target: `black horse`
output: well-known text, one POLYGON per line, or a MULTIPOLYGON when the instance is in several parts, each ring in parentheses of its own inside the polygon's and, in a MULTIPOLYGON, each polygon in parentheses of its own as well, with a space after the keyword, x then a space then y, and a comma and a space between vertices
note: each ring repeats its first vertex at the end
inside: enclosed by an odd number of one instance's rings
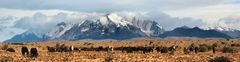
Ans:
POLYGON ((21 51, 23 56, 27 56, 29 53, 28 48, 24 46, 21 48, 21 51))
POLYGON ((37 57, 38 56, 38 52, 36 48, 31 48, 30 51, 31 55, 30 53, 30 57, 37 57))

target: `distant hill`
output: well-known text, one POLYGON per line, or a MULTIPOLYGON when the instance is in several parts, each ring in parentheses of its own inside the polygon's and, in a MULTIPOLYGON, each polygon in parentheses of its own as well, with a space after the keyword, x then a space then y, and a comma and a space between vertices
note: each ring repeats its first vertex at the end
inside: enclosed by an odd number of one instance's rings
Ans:
POLYGON ((192 28, 184 27, 181 27, 177 28, 171 31, 166 32, 159 36, 163 38, 170 37, 191 37, 206 38, 221 38, 230 39, 231 37, 229 35, 219 32, 215 30, 204 30, 197 27, 192 28))
POLYGON ((3 42, 34 42, 45 41, 47 41, 43 39, 42 35, 38 35, 34 33, 26 32, 15 36, 8 40, 7 40, 3 42))

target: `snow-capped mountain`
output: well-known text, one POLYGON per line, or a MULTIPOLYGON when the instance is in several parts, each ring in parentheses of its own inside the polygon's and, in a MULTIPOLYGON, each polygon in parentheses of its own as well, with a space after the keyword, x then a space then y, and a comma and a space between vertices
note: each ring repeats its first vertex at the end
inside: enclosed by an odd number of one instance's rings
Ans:
POLYGON ((114 13, 110 13, 112 14, 108 14, 101 17, 97 20, 86 20, 81 23, 70 24, 68 23, 61 23, 54 29, 48 33, 46 35, 47 38, 51 40, 71 40, 90 39, 117 39, 117 40, 134 38, 138 37, 153 36, 158 36, 164 32, 164 31, 160 25, 154 21, 146 20, 139 20, 135 18, 133 18, 132 22, 130 22, 126 19, 123 17, 121 17, 114 13))
POLYGON ((126 19, 126 17, 118 16, 118 14, 114 13, 110 13, 112 14, 107 14, 100 17, 96 20, 91 20, 93 19, 83 21, 80 23, 73 23, 67 22, 69 23, 63 22, 62 22, 58 24, 52 29, 49 32, 45 33, 38 34, 36 33, 27 31, 27 32, 14 36, 13 38, 6 41, 7 42, 12 42, 31 41, 41 41, 60 40, 72 40, 91 39, 114 39, 118 40, 135 38, 140 37, 156 37, 163 33, 164 31, 164 30, 157 22, 149 20, 145 20, 136 18, 132 18, 132 20, 126 19))
POLYGON ((216 30, 216 31, 224 33, 232 37, 233 38, 240 38, 240 30, 230 28, 226 27, 222 27, 220 26, 218 27, 210 28, 210 30, 216 30))

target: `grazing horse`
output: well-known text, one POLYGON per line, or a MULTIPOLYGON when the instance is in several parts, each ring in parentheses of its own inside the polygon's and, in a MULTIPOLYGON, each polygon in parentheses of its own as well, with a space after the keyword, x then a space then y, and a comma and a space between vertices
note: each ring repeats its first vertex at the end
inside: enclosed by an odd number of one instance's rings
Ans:
POLYGON ((195 54, 196 53, 198 53, 199 49, 199 47, 194 47, 195 54))
POLYGON ((31 48, 30 51, 30 57, 37 57, 38 56, 38 52, 36 48, 31 48))
POLYGON ((176 50, 177 46, 176 45, 172 45, 174 46, 169 47, 170 54, 174 54, 174 53, 176 50))
POLYGON ((169 48, 167 47, 162 47, 161 52, 162 53, 168 53, 169 52, 169 48))
POLYGON ((23 46, 21 49, 22 55, 24 56, 28 56, 29 52, 27 47, 23 46))
POLYGON ((184 47, 184 54, 189 54, 190 51, 189 48, 184 47))
POLYGON ((74 46, 70 46, 70 51, 74 51, 74 46))
POLYGON ((143 53, 146 53, 153 52, 153 47, 145 47, 142 49, 143 53))
POLYGON ((122 50, 123 53, 124 51, 128 53, 132 53, 134 48, 132 47, 123 47, 122 50))
POLYGON ((215 47, 216 46, 212 46, 212 50, 215 55, 216 50, 215 47))
POLYGON ((48 52, 56 52, 56 48, 47 46, 48 52))
POLYGON ((10 52, 14 52, 16 51, 12 48, 7 48, 6 51, 10 52))
POLYGON ((162 47, 158 47, 160 46, 156 47, 155 49, 157 52, 161 52, 162 47))
POLYGON ((108 46, 107 49, 108 47, 108 51, 114 51, 114 47, 112 46, 108 46))
POLYGON ((75 47, 74 46, 74 51, 80 51, 82 49, 75 47))

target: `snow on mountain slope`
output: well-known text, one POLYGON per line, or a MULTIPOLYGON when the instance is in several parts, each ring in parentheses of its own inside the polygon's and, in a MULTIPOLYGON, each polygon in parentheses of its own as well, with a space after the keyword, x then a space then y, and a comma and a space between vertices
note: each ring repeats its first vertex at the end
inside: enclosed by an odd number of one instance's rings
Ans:
POLYGON ((226 27, 219 26, 217 27, 210 28, 212 27, 208 28, 211 29, 219 31, 239 31, 236 29, 234 29, 226 27))
POLYGON ((55 28, 51 31, 46 34, 46 36, 51 37, 50 39, 52 39, 62 36, 67 30, 71 29, 73 25, 71 24, 67 24, 64 22, 62 22, 58 24, 56 28, 55 28))
POLYGON ((100 23, 103 25, 107 25, 109 23, 107 17, 103 16, 99 18, 100 23))
POLYGON ((118 28, 120 26, 125 26, 130 23, 126 21, 126 20, 114 13, 112 13, 108 15, 107 18, 109 18, 113 23, 117 24, 118 28))
MULTIPOLYGON (((80 23, 71 24, 68 28, 68 26, 60 27, 57 28, 48 33, 47 35, 50 39, 67 40, 73 40, 86 39, 90 38, 91 39, 125 39, 137 37, 154 36, 158 36, 162 33, 164 32, 164 31, 160 25, 157 22, 149 20, 140 20, 134 19, 133 18, 134 22, 129 22, 123 17, 121 17, 114 13, 110 13, 112 14, 108 14, 101 17, 99 17, 99 19, 95 21, 96 20, 85 20, 84 22, 80 23)), ((67 24, 62 24, 65 25, 69 25, 67 24)))
POLYGON ((162 34, 165 30, 160 26, 157 22, 149 20, 144 20, 138 19, 134 17, 132 21, 133 26, 139 27, 141 30, 141 31, 145 32, 148 36, 154 36, 162 34))
POLYGON ((34 34, 26 36, 24 35, 26 34, 21 34, 17 36, 14 37, 14 39, 16 39, 20 41, 22 41, 18 39, 24 38, 24 39, 29 41, 31 40, 35 41, 37 40, 41 41, 44 40, 48 41, 55 40, 73 40, 92 39, 96 39, 94 40, 103 39, 112 39, 119 40, 135 38, 142 37, 156 37, 163 33, 164 31, 164 30, 157 22, 150 20, 142 19, 135 17, 130 19, 126 19, 130 17, 119 16, 117 13, 111 13, 109 14, 108 14, 100 16, 99 17, 98 19, 88 19, 81 22, 76 23, 72 22, 63 22, 59 23, 52 29, 46 33, 41 33, 40 38, 38 35, 34 34), (27 38, 33 37, 36 39, 29 39, 27 38))
POLYGON ((226 27, 224 27, 218 26, 220 27, 209 28, 209 29, 218 31, 226 34, 232 37, 233 38, 240 38, 240 30, 230 28, 226 27))

